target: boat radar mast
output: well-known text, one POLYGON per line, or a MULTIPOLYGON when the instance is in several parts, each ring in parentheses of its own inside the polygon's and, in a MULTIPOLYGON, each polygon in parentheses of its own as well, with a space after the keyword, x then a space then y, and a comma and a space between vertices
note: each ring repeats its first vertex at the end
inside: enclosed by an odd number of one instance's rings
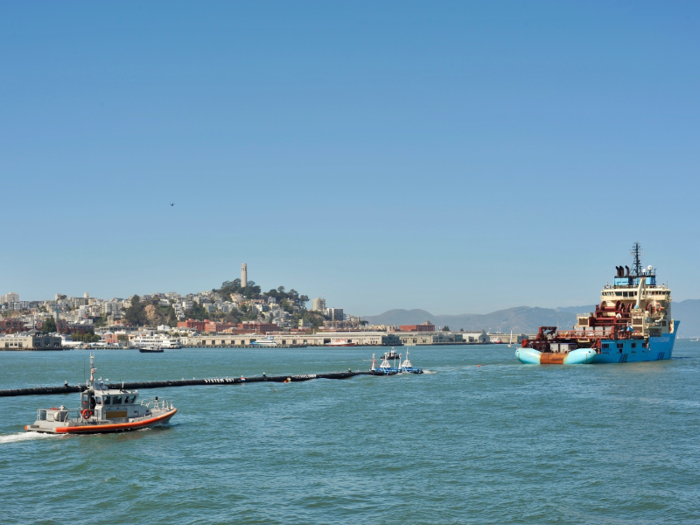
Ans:
POLYGON ((634 262, 633 266, 636 278, 642 275, 642 267, 640 258, 641 246, 639 242, 635 242, 632 248, 631 254, 634 255, 634 262))
POLYGON ((88 387, 91 388, 94 386, 94 374, 97 370, 94 365, 94 358, 95 356, 91 354, 90 357, 90 378, 89 382, 88 387))

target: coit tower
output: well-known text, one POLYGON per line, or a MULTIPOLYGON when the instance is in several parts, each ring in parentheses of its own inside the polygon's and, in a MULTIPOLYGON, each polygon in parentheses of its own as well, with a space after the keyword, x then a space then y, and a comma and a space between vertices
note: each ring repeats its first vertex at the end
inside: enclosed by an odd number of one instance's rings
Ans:
POLYGON ((246 287, 248 286, 247 281, 247 264, 243 262, 241 269, 241 286, 245 288, 246 287))

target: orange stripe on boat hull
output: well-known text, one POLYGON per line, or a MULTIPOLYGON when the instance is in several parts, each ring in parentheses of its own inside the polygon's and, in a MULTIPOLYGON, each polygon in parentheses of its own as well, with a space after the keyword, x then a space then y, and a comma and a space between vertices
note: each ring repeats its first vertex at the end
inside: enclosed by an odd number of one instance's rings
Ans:
POLYGON ((56 433, 83 433, 106 432, 113 432, 129 430, 135 430, 153 425, 159 423, 166 422, 175 415, 178 409, 173 409, 173 410, 161 416, 142 421, 137 422, 103 425, 88 425, 73 427, 62 427, 54 429, 56 433))

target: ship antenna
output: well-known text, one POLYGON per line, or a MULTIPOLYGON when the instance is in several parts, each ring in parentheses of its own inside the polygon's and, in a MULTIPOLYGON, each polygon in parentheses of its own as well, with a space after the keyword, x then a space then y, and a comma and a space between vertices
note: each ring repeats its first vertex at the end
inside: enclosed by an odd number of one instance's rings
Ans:
POLYGON ((91 388, 94 384, 94 373, 96 372, 96 368, 94 366, 94 355, 90 354, 90 381, 89 385, 91 388))
POLYGON ((641 267, 640 255, 641 247, 639 242, 635 242, 633 246, 631 254, 634 255, 634 263, 633 267, 635 272, 635 276, 640 277, 642 268, 641 267))

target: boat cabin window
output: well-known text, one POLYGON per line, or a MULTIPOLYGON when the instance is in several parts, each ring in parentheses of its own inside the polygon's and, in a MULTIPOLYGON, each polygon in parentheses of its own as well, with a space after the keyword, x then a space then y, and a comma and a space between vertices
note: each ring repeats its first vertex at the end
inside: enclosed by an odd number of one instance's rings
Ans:
POLYGON ((607 344, 603 344, 602 347, 603 348, 607 349, 608 347, 609 349, 609 344, 605 343, 607 344))
POLYGON ((637 344, 636 346, 636 343, 632 343, 631 346, 632 348, 636 348, 637 344))
POLYGON ((122 403, 122 396, 115 396, 113 399, 113 403, 114 405, 118 405, 122 403))
POLYGON ((104 405, 110 405, 111 403, 111 397, 109 396, 104 396, 104 405))

